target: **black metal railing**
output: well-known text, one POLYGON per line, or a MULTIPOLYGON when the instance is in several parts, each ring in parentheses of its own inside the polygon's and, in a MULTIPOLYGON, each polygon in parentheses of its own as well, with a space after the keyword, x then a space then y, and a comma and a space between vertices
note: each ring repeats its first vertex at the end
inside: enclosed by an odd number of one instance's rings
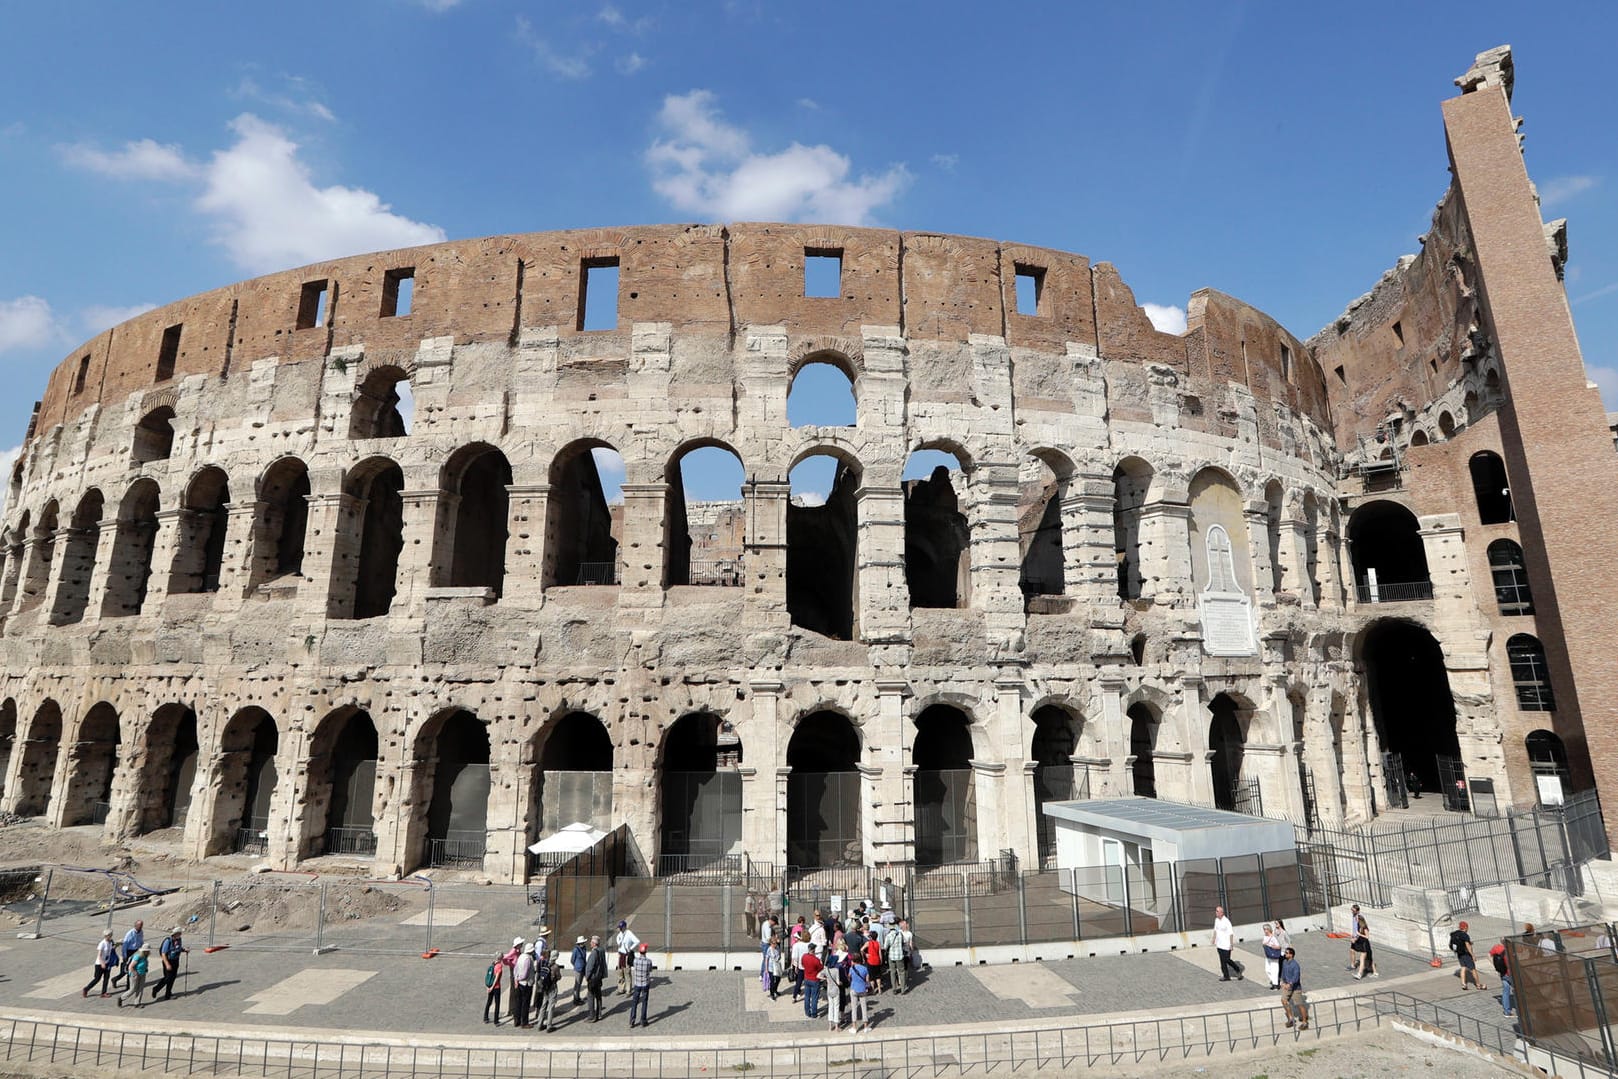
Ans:
POLYGON ((268 818, 250 820, 236 830, 234 849, 237 853, 256 855, 264 855, 268 853, 268 818))
POLYGON ((109 817, 111 808, 110 803, 105 801, 97 801, 92 803, 89 823, 97 825, 104 824, 109 817))
POLYGON ((370 828, 340 826, 327 828, 324 837, 323 848, 325 854, 358 854, 373 855, 377 849, 377 843, 374 831, 370 828))
POLYGON ((1359 602, 1369 604, 1404 602, 1433 599, 1433 586, 1431 580, 1426 581, 1378 583, 1374 587, 1367 582, 1361 582, 1357 588, 1359 602))
POLYGON ((425 863, 430 868, 464 866, 482 867, 487 849, 487 833, 482 830, 450 830, 443 836, 428 836, 425 863))
POLYGON ((744 582, 744 571, 741 561, 736 559, 710 561, 694 561, 689 564, 686 582, 691 585, 729 587, 741 587, 744 582))
POLYGON ((579 562, 575 582, 579 585, 612 585, 617 583, 615 562, 579 562))

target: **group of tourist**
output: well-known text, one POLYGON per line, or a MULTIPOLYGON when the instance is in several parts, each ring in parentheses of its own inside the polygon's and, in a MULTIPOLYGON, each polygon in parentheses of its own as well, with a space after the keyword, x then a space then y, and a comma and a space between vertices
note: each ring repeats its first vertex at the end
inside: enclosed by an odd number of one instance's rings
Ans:
POLYGON ((772 1001, 780 999, 782 978, 790 982, 792 1002, 802 999, 806 1019, 818 1018, 820 1000, 826 1000, 826 1020, 831 1031, 843 1028, 845 1016, 855 1033, 871 1030, 873 1022, 869 1007, 870 998, 886 991, 901 995, 909 988, 909 971, 920 968, 920 957, 907 921, 897 918, 890 904, 884 902, 879 911, 871 911, 861 902, 844 918, 834 911, 814 910, 812 919, 801 914, 784 932, 780 920, 772 913, 760 918, 761 985, 772 1001))
MULTIPOLYGON (((565 963, 558 950, 549 947, 550 926, 542 925, 531 943, 520 936, 513 939, 510 949, 493 957, 483 977, 486 990, 483 1021, 500 1026, 502 997, 513 1026, 555 1032, 562 979, 572 973, 571 1009, 586 1008, 590 1023, 599 1022, 604 1016, 604 988, 609 976, 609 957, 600 935, 578 936, 565 963)), ((619 922, 612 944, 619 992, 630 995, 630 1028, 649 1025, 651 974, 655 968, 646 943, 641 941, 624 920, 619 922)))
MULTIPOLYGON (((119 1007, 132 1000, 134 1007, 142 1007, 146 1001, 143 995, 151 973, 151 947, 145 940, 143 920, 136 920, 120 941, 116 941, 112 929, 105 931, 95 950, 92 977, 80 992, 85 999, 99 983, 99 998, 114 996, 119 1007), (113 992, 120 984, 128 987, 122 992, 113 992)), ((183 945, 181 929, 175 927, 159 946, 158 980, 152 987, 152 1000, 170 1000, 188 948, 183 945)))

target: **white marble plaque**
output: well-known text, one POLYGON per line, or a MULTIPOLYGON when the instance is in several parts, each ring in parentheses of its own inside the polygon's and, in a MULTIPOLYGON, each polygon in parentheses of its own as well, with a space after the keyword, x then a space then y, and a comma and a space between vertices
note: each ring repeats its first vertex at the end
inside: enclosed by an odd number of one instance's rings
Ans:
POLYGON ((1256 640, 1253 628, 1251 601, 1243 594, 1221 594, 1204 592, 1199 598, 1199 603, 1205 652, 1215 656, 1250 656, 1256 654, 1256 640))

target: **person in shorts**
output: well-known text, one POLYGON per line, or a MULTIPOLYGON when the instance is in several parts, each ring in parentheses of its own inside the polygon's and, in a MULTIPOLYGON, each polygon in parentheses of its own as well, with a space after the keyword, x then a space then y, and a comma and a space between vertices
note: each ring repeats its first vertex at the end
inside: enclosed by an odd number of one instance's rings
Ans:
POLYGON ((1300 1031, 1308 1029, 1308 1010, 1301 984, 1301 969, 1296 957, 1295 949, 1288 947, 1284 952, 1280 969, 1281 1001, 1288 1029, 1294 1027, 1295 1023, 1300 1031))
POLYGON ((1467 921, 1461 921, 1456 929, 1451 935, 1449 942, 1451 949, 1455 951, 1460 969, 1458 971, 1464 991, 1474 986, 1480 990, 1486 989, 1477 970, 1475 957, 1473 953, 1472 941, 1467 931, 1469 927, 1467 921))

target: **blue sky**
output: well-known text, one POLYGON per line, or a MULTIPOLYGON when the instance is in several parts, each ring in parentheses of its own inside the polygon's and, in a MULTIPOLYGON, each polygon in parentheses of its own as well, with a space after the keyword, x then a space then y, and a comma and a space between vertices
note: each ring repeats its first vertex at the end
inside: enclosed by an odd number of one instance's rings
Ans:
POLYGON ((1416 243, 1448 178, 1439 106, 1478 50, 1513 43, 1529 165, 1551 217, 1570 218, 1568 290, 1589 368, 1618 410, 1618 100, 1609 78, 1618 4, 1469 3, 988 5, 979 3, 516 3, 497 0, 346 0, 340 4, 8 4, 0 47, 0 279, 0 450, 18 444, 49 369, 91 334, 141 309, 254 275, 327 257, 438 239, 585 226, 696 220, 821 220, 963 233, 1055 247, 1111 262, 1167 325, 1194 289, 1210 285, 1256 304, 1301 336, 1312 335, 1416 243))

